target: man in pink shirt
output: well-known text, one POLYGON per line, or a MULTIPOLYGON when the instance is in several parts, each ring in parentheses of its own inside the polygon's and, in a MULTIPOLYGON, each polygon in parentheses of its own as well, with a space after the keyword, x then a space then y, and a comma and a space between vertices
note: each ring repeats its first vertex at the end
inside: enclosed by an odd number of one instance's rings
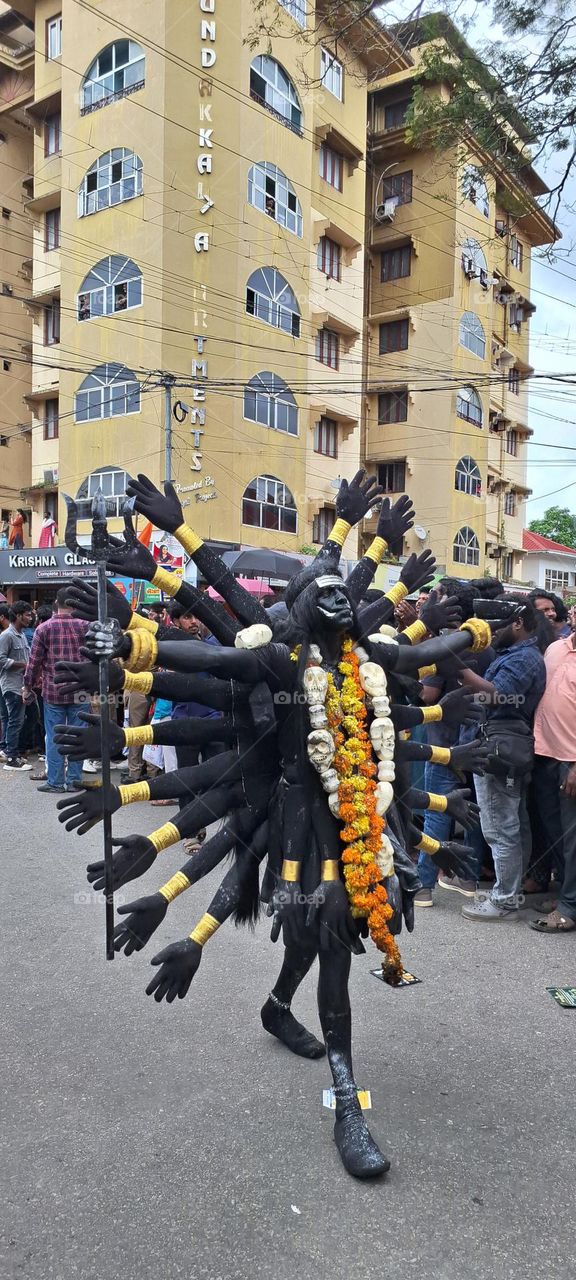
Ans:
MULTIPOLYGON (((564 876, 557 908, 543 919, 532 922, 531 927, 539 932, 550 933, 576 931, 576 629, 572 634, 555 642, 546 650, 545 658, 547 682, 545 691, 537 709, 534 724, 535 754, 559 762, 560 790, 560 807, 564 852, 564 876)), ((570 611, 570 625, 576 628, 576 609, 570 611)))

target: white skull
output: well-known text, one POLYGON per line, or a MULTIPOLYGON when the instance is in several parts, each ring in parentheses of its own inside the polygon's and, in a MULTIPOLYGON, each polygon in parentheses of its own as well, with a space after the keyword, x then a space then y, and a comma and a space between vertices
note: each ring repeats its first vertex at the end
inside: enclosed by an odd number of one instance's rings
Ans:
POLYGON ((306 699, 310 707, 319 704, 324 705, 328 684, 328 679, 327 674, 320 666, 310 666, 304 671, 303 681, 306 699))
POLYGON ((334 741, 331 733, 325 729, 316 729, 308 735, 307 742, 307 749, 308 757, 312 765, 320 772, 330 766, 334 757, 335 747, 334 741))
POLYGON ((359 670, 359 677, 363 690, 370 696, 381 696, 385 694, 387 688, 385 675, 382 669, 378 664, 372 662, 360 663, 359 670))
POLYGON ((389 647, 398 646, 398 641, 392 636, 390 636, 385 633, 378 632, 370 635, 368 639, 371 644, 389 645, 389 647))
POLYGON ((338 792, 339 788, 339 778, 336 770, 332 769, 321 770, 321 780, 324 790, 329 794, 338 792))
POLYGON ((381 839, 381 845, 376 857, 376 861, 383 878, 386 878, 394 874, 394 868, 393 847, 388 837, 383 833, 381 839))
POLYGON ((313 730, 319 730, 324 728, 328 723, 324 705, 314 705, 309 708, 309 719, 313 730))
POLYGON ((393 801, 393 788, 390 782, 384 781, 379 781, 376 785, 375 789, 376 805, 376 810, 377 814, 382 815, 386 813, 393 801))
POLYGON ((380 696, 373 697, 373 708, 377 717, 381 717, 388 718, 390 715, 390 702, 387 695, 380 696))
POLYGON ((273 634, 271 628, 266 624, 254 624, 236 633, 234 643, 236 648, 243 649, 254 649, 270 643, 273 634))
POLYGON ((375 753, 379 759, 392 760, 394 756, 395 736, 395 732, 393 724, 391 720, 384 718, 378 717, 372 720, 370 727, 370 736, 375 753))
POLYGON ((395 778, 395 766, 393 760, 381 760, 378 765, 378 779, 381 781, 393 782, 395 778))
POLYGON ((338 794, 337 792, 333 792, 328 795, 328 804, 331 812, 335 817, 339 817, 340 809, 340 804, 338 794))

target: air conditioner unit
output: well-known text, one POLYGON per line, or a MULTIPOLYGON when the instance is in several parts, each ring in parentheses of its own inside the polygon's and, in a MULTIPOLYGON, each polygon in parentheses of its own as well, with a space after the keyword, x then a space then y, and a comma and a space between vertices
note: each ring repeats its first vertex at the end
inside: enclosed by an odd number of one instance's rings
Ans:
POLYGON ((395 216, 396 211, 398 204, 398 197, 392 197, 387 199, 376 207, 375 216, 376 222, 380 224, 393 221, 395 216))
POLYGON ((464 273, 468 278, 474 278, 476 274, 476 268, 473 259, 462 257, 462 265, 464 273))
POLYGON ((507 233, 507 225, 505 220, 499 220, 497 219, 495 223, 495 231, 497 235, 501 238, 505 237, 507 233))
POLYGON ((509 300, 509 296, 505 291, 501 291, 496 294, 495 302, 501 305, 507 305, 509 300))
POLYGON ((488 290, 489 286, 491 282, 488 275, 487 271, 481 269, 479 279, 480 277, 480 285, 484 290, 488 290))
POLYGON ((58 468, 53 468, 51 469, 44 469, 44 485, 58 485, 58 468))
POLYGON ((497 413, 490 417, 489 430, 493 432, 503 432, 506 428, 506 419, 503 414, 497 413))
POLYGON ((511 332, 516 334, 520 333, 520 324, 516 322, 510 324, 509 328, 511 332))

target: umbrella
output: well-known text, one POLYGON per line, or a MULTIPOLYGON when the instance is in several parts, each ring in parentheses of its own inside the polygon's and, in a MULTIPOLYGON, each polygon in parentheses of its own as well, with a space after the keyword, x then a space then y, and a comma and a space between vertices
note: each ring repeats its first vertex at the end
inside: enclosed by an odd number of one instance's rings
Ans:
POLYGON ((239 551, 225 552, 222 557, 227 566, 237 573, 248 573, 263 574, 267 576, 287 581, 303 568, 304 561, 295 556, 280 552, 257 548, 250 548, 239 551))
MULTIPOLYGON (((260 579, 250 579, 238 578, 237 581, 249 594, 262 598, 267 596, 274 595, 274 589, 260 579)), ((214 587, 207 588, 207 594, 214 599, 222 600, 222 597, 214 587)))

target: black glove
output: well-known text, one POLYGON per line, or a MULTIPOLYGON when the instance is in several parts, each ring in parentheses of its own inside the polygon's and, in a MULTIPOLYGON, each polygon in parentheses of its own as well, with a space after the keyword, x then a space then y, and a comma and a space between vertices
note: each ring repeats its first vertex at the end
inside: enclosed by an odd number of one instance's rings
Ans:
POLYGON ((414 926, 414 899, 416 894, 422 887, 417 868, 407 851, 397 840, 393 840, 394 860, 394 870, 399 883, 402 897, 402 909, 407 930, 412 933, 414 926))
POLYGON ((399 540, 413 526, 415 514, 411 499, 406 495, 402 495, 392 506, 389 498, 383 499, 379 515, 377 527, 377 536, 382 537, 389 546, 399 540))
POLYGON ((489 761, 492 753, 489 744, 482 739, 475 739, 469 743, 458 745, 451 748, 451 755, 450 768, 463 773, 472 773, 483 775, 486 765, 489 761))
POLYGON ((107 557, 107 567, 114 572, 129 577, 152 581, 158 567, 153 555, 146 547, 136 539, 129 543, 111 551, 107 557))
POLYGON ((432 590, 429 595, 428 600, 420 607, 419 618, 431 633, 438 634, 441 630, 457 628, 462 620, 462 611, 458 603, 457 597, 441 596, 438 590, 432 590))
MULTIPOLYGON (((143 875, 153 864, 157 856, 157 852, 152 842, 143 836, 134 835, 111 841, 113 845, 118 846, 118 850, 113 856, 113 890, 115 891, 130 881, 143 875)), ((105 889, 104 860, 87 865, 87 879, 95 890, 105 889)))
POLYGON ((345 479, 341 481, 335 504, 336 513, 337 517, 343 519, 350 525, 355 525, 367 515, 382 493, 382 488, 373 477, 366 477, 365 471, 360 469, 349 484, 345 479))
POLYGON ((282 928, 284 946, 297 945, 301 941, 305 926, 305 917, 304 908, 301 902, 302 894, 299 884, 279 879, 274 890, 271 903, 268 909, 268 914, 273 916, 273 920, 271 932, 271 941, 276 942, 282 928))
MULTIPOLYGON (((55 664, 55 681, 64 696, 75 696, 82 693, 93 694, 99 693, 99 667, 97 663, 89 661, 78 663, 60 661, 55 664)), ((110 662, 108 671, 109 685, 109 692, 120 691, 124 686, 124 672, 118 663, 110 662)))
POLYGON ((463 826, 465 830, 469 830, 478 825, 480 814, 480 810, 478 805, 470 800, 471 793, 469 789, 455 789, 446 796, 448 803, 447 808, 447 812, 453 817, 463 826))
POLYGON ((116 620, 112 619, 108 623, 92 622, 87 631, 81 652, 92 661, 97 662, 101 657, 116 658, 129 658, 131 651, 131 638, 123 632, 116 620))
POLYGON ((180 500, 173 485, 169 483, 164 483, 164 496, 145 475, 139 474, 136 480, 130 479, 127 488, 127 494, 135 499, 135 508, 158 528, 169 533, 174 533, 177 528, 184 523, 184 516, 180 500))
POLYGON ((365 950, 358 937, 358 928, 351 913, 346 888, 340 880, 321 882, 314 893, 307 913, 306 928, 318 927, 319 933, 319 945, 321 950, 333 950, 343 946, 357 954, 363 954, 365 950))
MULTIPOLYGON (((98 620, 98 591, 96 585, 86 580, 73 578, 68 589, 67 605, 72 609, 75 617, 91 622, 98 620)), ((123 629, 128 628, 132 615, 132 610, 126 598, 118 588, 108 581, 107 586, 107 608, 109 616, 115 618, 123 629)))
MULTIPOLYGON (((58 817, 60 822, 65 824, 67 831, 77 830, 78 835, 83 835, 103 819, 103 792, 101 786, 81 792, 77 792, 58 802, 56 807, 59 811, 58 817)), ((121 807, 120 795, 116 787, 110 787, 110 805, 112 814, 121 807)))
MULTIPOLYGON (((85 712, 80 712, 79 717, 84 723, 86 727, 70 724, 56 725, 54 732, 54 740, 61 755, 68 756, 70 760, 98 759, 101 755, 101 723, 100 716, 85 712)), ((116 756, 123 750, 125 743, 124 733, 114 721, 110 720, 109 725, 110 748, 111 756, 116 756)))
POLYGON ((184 940, 170 945, 151 960, 152 965, 161 966, 146 988, 146 995, 154 995, 155 1001, 160 1002, 164 997, 169 1004, 176 998, 184 999, 201 962, 203 947, 190 938, 184 940))
POLYGON ((455 875, 468 881, 473 878, 472 871, 469 860, 472 852, 465 844, 453 841, 446 841, 436 853, 430 855, 433 861, 448 875, 455 875))
POLYGON ((114 949, 118 952, 124 950, 126 956, 143 949, 150 939, 152 935, 162 922, 167 912, 168 902, 160 892, 151 895, 118 907, 118 914, 128 916, 126 920, 119 922, 114 931, 114 949))
POLYGON ((406 587, 409 593, 429 583, 435 573, 436 561, 431 551, 427 550, 418 555, 412 553, 400 571, 400 580, 406 587))
POLYGON ((476 723, 484 718, 483 708, 475 702, 475 695, 471 689, 463 688, 457 688, 444 695, 440 700, 439 704, 442 708, 442 722, 451 727, 458 728, 462 725, 466 725, 476 723))

